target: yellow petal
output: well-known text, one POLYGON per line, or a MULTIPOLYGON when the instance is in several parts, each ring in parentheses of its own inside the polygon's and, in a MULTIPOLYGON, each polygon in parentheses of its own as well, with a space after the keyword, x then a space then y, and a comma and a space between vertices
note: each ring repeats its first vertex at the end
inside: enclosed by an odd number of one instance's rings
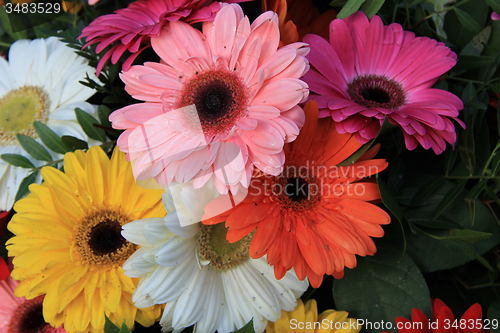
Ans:
POLYGON ((82 265, 74 267, 67 272, 63 275, 59 284, 57 290, 58 295, 60 295, 73 286, 83 278, 87 272, 87 267, 86 267, 82 265))
POLYGON ((105 312, 104 308, 104 304, 101 302, 100 297, 99 290, 95 288, 95 293, 92 299, 91 316, 91 324, 94 329, 100 331, 104 329, 105 318, 104 313, 105 312))
POLYGON ((120 302, 122 291, 120 281, 117 276, 115 270, 111 270, 106 273, 106 281, 105 288, 101 289, 100 290, 101 301, 103 302, 106 309, 112 312, 118 311, 118 306, 120 302))
POLYGON ((132 294, 135 290, 139 279, 133 279, 127 276, 125 276, 122 267, 118 267, 116 273, 117 271, 117 275, 120 280, 122 287, 123 292, 126 292, 132 294))
POLYGON ((87 306, 90 308, 93 303, 93 296, 94 296, 98 281, 99 276, 98 273, 93 272, 89 272, 88 275, 89 275, 85 287, 84 295, 87 306))
POLYGON ((96 146, 89 149, 87 153, 87 159, 85 167, 86 177, 86 184, 94 206, 101 206, 103 203, 104 197, 108 192, 107 178, 104 177, 108 174, 109 161, 108 157, 100 147, 96 146))
POLYGON ((59 187, 65 189, 69 191, 74 191, 78 189, 74 181, 68 176, 64 173, 57 169, 52 167, 43 167, 40 172, 46 184, 50 187, 59 187))

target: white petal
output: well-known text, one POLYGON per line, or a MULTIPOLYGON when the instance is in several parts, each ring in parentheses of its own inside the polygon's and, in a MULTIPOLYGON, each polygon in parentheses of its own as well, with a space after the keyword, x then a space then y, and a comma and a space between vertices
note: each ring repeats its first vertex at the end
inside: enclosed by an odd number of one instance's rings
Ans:
POLYGON ((203 313, 202 309, 205 307, 206 295, 205 290, 211 287, 207 284, 211 281, 206 268, 198 271, 196 275, 192 279, 191 283, 178 299, 177 306, 174 313, 172 326, 175 328, 187 327, 194 324, 202 317, 203 313))
POLYGON ((156 264, 164 266, 175 266, 180 264, 190 255, 194 258, 194 252, 196 244, 196 238, 185 238, 178 236, 174 236, 161 246, 157 252, 155 256, 156 264))
POLYGON ((157 218, 152 220, 144 226, 143 235, 151 244, 160 245, 172 238, 175 234, 166 228, 164 222, 164 218, 157 218))
POLYGON ((167 215, 164 219, 165 226, 171 231, 176 234, 182 237, 187 238, 193 237, 200 231, 200 227, 199 223, 189 225, 182 227, 179 222, 178 214, 177 210, 172 212, 167 214, 167 215))
POLYGON ((176 299, 189 285, 193 276, 199 270, 195 258, 186 260, 180 265, 173 267, 168 267, 160 266, 153 274, 150 279, 151 284, 154 289, 150 288, 144 289, 150 292, 151 296, 157 304, 165 303, 176 299), (165 269, 169 269, 166 272, 165 269))
POLYGON ((147 218, 128 223, 122 226, 122 230, 121 235, 130 242, 131 242, 137 245, 152 247, 154 245, 148 241, 144 236, 143 230, 145 225, 151 221, 157 219, 162 219, 160 218, 147 218))

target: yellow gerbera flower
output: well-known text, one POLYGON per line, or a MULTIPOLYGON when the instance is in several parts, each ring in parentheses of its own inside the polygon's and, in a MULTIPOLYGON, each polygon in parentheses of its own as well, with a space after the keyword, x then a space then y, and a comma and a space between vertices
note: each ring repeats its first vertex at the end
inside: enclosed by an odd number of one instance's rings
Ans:
POLYGON ((266 328, 267 333, 336 333, 358 333, 361 329, 361 325, 357 324, 356 320, 352 318, 348 318, 348 313, 345 311, 327 310, 318 315, 317 304, 314 299, 308 300, 305 306, 300 298, 297 302, 297 307, 291 312, 282 311, 281 318, 275 322, 269 322, 266 328))
POLYGON ((136 185, 130 164, 126 160, 124 154, 115 149, 110 160, 100 147, 91 147, 87 153, 80 151, 66 154, 64 158, 65 173, 51 167, 44 167, 41 171, 45 183, 30 186, 31 194, 15 204, 16 213, 7 228, 16 235, 8 241, 9 256, 14 256, 12 278, 21 281, 15 292, 16 296, 30 299, 46 293, 43 303, 44 320, 56 328, 63 324, 66 332, 89 332, 96 333, 104 331, 104 312, 119 327, 125 322, 128 327, 134 327, 134 320, 145 326, 151 326, 161 314, 161 308, 157 306, 138 310, 130 300, 139 280, 130 278, 123 274, 122 264, 136 249, 135 245, 125 240, 121 235, 121 225, 140 219, 166 216, 162 201, 163 190, 147 190, 136 185))

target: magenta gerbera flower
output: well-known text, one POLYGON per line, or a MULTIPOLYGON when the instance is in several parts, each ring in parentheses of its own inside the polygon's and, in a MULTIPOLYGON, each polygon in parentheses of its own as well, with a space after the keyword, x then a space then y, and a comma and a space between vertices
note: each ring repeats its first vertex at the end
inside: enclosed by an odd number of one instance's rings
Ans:
MULTIPOLYGON (((171 21, 184 21, 188 23, 194 23, 213 20, 220 7, 219 3, 212 0, 139 0, 132 3, 126 8, 117 10, 112 14, 104 15, 97 18, 89 24, 78 38, 86 38, 87 43, 84 47, 97 43, 96 53, 101 53, 107 46, 113 45, 104 55, 98 63, 97 72, 98 77, 104 65, 110 58, 114 65, 127 49, 131 54, 123 65, 123 70, 128 70, 134 60, 145 48, 149 47, 150 37, 157 36, 166 22, 171 21)), ((248 0, 226 0, 230 3, 240 2, 248 0)))
POLYGON ((432 148, 437 155, 446 149, 446 142, 453 144, 456 140, 455 128, 450 118, 465 126, 457 117, 463 106, 462 101, 455 95, 447 91, 431 88, 441 75, 451 69, 456 63, 457 55, 442 43, 426 37, 415 37, 414 33, 402 30, 401 25, 394 23, 388 26, 384 26, 379 16, 375 16, 369 21, 363 12, 357 12, 345 19, 336 19, 330 23, 330 42, 316 35, 307 35, 304 39, 311 49, 307 57, 311 65, 311 69, 304 77, 311 90, 310 98, 318 101, 320 118, 330 116, 337 122, 336 130, 340 133, 354 133, 360 143, 366 143, 376 136, 386 116, 391 123, 402 128, 407 148, 411 150, 415 149, 419 143, 426 149, 432 148))
POLYGON ((305 57, 309 49, 305 43, 294 43, 278 49, 279 40, 278 17, 273 11, 262 14, 251 24, 238 5, 224 5, 213 22, 204 22, 203 33, 183 22, 171 22, 164 27, 159 36, 151 39, 153 49, 161 57, 162 63, 146 63, 142 66, 132 66, 129 71, 121 74, 127 92, 144 103, 131 105, 114 112, 110 117, 114 128, 127 130, 119 137, 117 144, 122 151, 126 152, 129 160, 136 160, 133 169, 137 180, 153 177, 162 185, 174 182, 186 182, 194 178, 194 186, 198 188, 214 175, 214 181, 220 193, 226 193, 228 185, 234 186, 241 184, 248 188, 254 167, 273 175, 279 174, 282 170, 285 157, 283 150, 284 143, 294 141, 305 119, 303 109, 297 105, 308 97, 308 86, 299 79, 310 68, 305 57))

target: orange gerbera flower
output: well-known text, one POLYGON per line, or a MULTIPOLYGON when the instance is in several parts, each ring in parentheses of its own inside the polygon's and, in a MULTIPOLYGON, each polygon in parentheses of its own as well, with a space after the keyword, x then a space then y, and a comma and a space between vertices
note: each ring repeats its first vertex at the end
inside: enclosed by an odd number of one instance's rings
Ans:
MULTIPOLYGON (((256 229, 249 250, 251 258, 259 258, 266 254, 269 264, 274 265, 275 277, 280 280, 288 270, 293 268, 301 281, 308 277, 312 287, 320 287, 324 274, 330 274, 337 278, 342 278, 345 267, 352 268, 356 266, 356 255, 364 256, 375 254, 376 248, 370 237, 381 237, 385 233, 380 225, 389 224, 390 218, 385 211, 369 202, 380 199, 380 194, 376 183, 363 179, 387 168, 387 162, 383 159, 371 159, 378 152, 378 147, 371 149, 355 163, 344 166, 337 166, 362 147, 352 134, 339 134, 335 129, 334 122, 329 119, 318 119, 318 108, 316 102, 312 101, 305 106, 306 121, 299 136, 293 143, 285 145, 286 160, 283 173, 278 176, 263 175, 252 180, 247 197, 238 205, 223 214, 204 220, 203 224, 216 224, 224 221, 229 229, 227 236, 229 242, 236 242, 256 229)), ((211 202, 205 209, 207 216, 214 216, 213 211, 227 198, 219 197, 211 202)))
POLYGON ((271 10, 277 13, 279 18, 280 40, 280 46, 286 45, 301 40, 306 34, 311 33, 322 36, 323 38, 327 39, 329 35, 329 23, 336 18, 336 12, 332 9, 320 14, 317 8, 313 7, 312 0, 261 0, 263 12, 271 10))

